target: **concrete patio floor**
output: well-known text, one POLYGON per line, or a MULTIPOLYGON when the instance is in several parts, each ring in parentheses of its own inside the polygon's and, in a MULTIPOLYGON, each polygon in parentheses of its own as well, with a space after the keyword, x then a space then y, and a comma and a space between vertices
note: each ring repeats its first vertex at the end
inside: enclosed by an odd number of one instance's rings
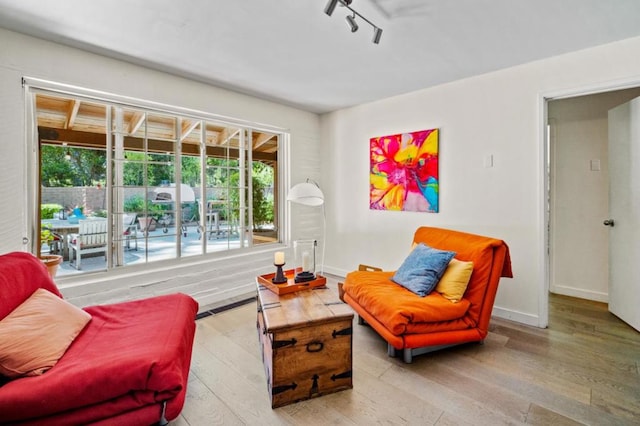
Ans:
MULTIPOLYGON (((166 234, 160 226, 153 231, 149 231, 147 236, 143 232, 137 231, 137 250, 135 239, 129 241, 129 248, 125 247, 123 252, 125 265, 133 265, 141 263, 158 261, 176 258, 176 242, 177 236, 175 227, 168 227, 166 234)), ((82 256, 80 271, 65 258, 58 268, 56 277, 62 277, 104 270, 106 269, 106 260, 104 254, 99 253, 82 256)), ((229 233, 222 231, 217 235, 207 233, 206 248, 207 253, 232 249, 240 248, 240 241, 237 233, 229 233)), ((202 238, 195 225, 187 228, 186 236, 181 233, 181 253, 182 257, 202 254, 202 238)))

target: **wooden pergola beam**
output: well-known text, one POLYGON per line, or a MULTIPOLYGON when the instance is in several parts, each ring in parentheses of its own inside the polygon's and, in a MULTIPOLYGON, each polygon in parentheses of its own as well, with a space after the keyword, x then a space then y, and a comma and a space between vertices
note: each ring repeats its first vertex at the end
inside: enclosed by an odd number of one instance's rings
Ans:
POLYGON ((135 112, 131 119, 129 124, 129 128, 127 130, 129 134, 133 134, 136 133, 144 122, 145 116, 145 114, 141 112, 135 112))
POLYGON ((225 145, 234 137, 239 133, 240 129, 236 129, 226 128, 219 135, 219 141, 221 142, 217 143, 222 146, 225 145))
POLYGON ((255 139, 252 146, 253 149, 257 149, 261 147, 261 146, 265 144, 272 139, 275 135, 267 133, 260 133, 255 139))
POLYGON ((200 124, 200 121, 196 120, 192 121, 190 120, 184 119, 182 123, 181 136, 181 141, 185 141, 183 140, 188 137, 191 132, 200 124))
MULTIPOLYGON (((38 127, 39 142, 42 144, 57 145, 61 145, 65 143, 70 147, 88 148, 106 150, 106 135, 97 133, 60 129, 56 129, 45 127, 38 127)), ((166 153, 175 151, 175 143, 170 141, 163 140, 147 139, 147 151, 151 153, 166 153)), ((209 157, 222 158, 239 158, 239 150, 228 148, 212 146, 206 146, 206 155, 209 157)), ((124 150, 143 152, 144 150, 145 139, 131 136, 124 136, 124 150)), ((269 163, 273 163, 277 162, 277 153, 254 152, 251 157, 255 160, 269 163)), ((189 155, 199 155, 200 149, 198 145, 186 144, 182 144, 182 154, 189 155)))
POLYGON ((72 129, 74 125, 78 112, 80 107, 81 101, 73 99, 70 99, 69 107, 66 113, 64 127, 66 129, 72 129))

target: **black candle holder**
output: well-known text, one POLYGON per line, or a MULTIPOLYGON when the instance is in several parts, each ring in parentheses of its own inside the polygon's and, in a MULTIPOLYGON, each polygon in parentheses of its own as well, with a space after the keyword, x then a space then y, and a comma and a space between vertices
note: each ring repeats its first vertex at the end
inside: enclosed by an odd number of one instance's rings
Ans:
POLYGON ((316 279, 316 275, 312 273, 307 271, 304 271, 297 273, 294 280, 296 283, 312 281, 316 279))
POLYGON ((277 267, 276 274, 272 279, 272 282, 275 284, 287 283, 287 279, 283 272, 283 269, 284 263, 279 265, 275 264, 273 265, 277 267))

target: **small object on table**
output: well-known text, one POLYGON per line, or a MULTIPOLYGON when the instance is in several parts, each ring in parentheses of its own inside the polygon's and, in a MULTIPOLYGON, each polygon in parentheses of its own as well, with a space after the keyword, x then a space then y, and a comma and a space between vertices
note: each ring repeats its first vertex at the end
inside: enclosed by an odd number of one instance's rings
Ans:
POLYGON ((274 284, 279 284, 286 283, 287 279, 283 272, 282 266, 283 267, 285 263, 284 252, 276 252, 274 256, 274 265, 277 268, 275 276, 271 279, 274 284))
POLYGON ((294 240, 295 266, 296 273, 295 276, 295 283, 302 283, 315 280, 316 279, 315 270, 315 262, 316 258, 315 253, 317 242, 316 240, 294 240))
POLYGON ((280 295, 291 293, 303 290, 313 289, 313 288, 326 286, 327 278, 318 274, 314 280, 301 283, 297 283, 294 279, 295 275, 295 270, 287 270, 283 271, 286 281, 282 283, 276 283, 272 280, 277 274, 273 273, 257 276, 257 283, 262 285, 275 294, 280 295))

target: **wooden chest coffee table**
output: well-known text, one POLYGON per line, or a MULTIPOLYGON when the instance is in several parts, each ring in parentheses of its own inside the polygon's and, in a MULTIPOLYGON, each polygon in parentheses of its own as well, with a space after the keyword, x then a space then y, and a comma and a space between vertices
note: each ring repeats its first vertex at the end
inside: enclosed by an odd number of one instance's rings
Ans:
POLYGON ((339 391, 352 388, 352 323, 354 314, 350 307, 339 300, 338 295, 326 287, 320 287, 279 296, 258 282, 257 327, 272 408, 339 391))

